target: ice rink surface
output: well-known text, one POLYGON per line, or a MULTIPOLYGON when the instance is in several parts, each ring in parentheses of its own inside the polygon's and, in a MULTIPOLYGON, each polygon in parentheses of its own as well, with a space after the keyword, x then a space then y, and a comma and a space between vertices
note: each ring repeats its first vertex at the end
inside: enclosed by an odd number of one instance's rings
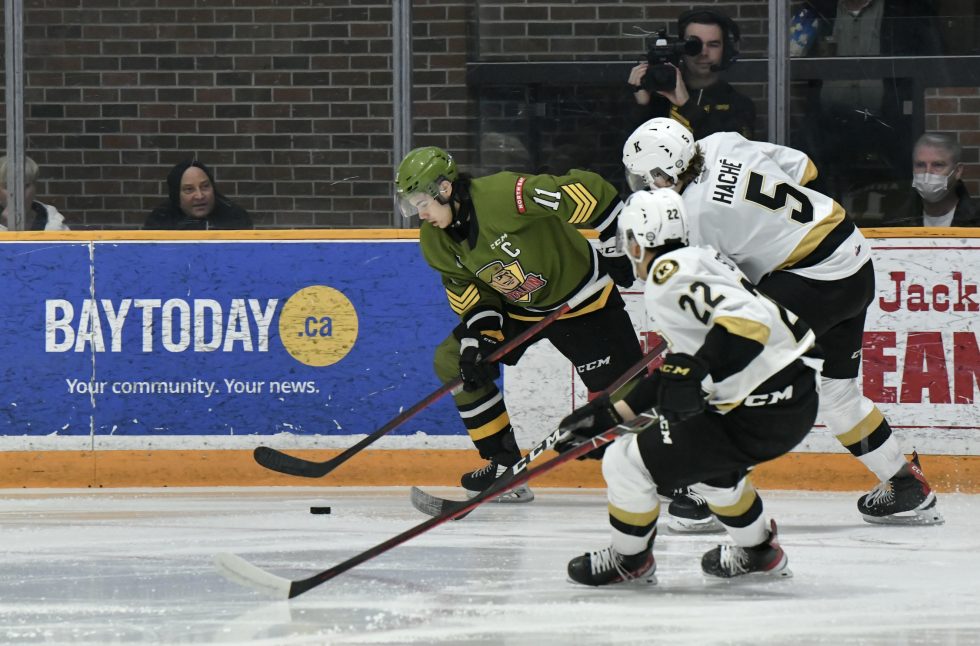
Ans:
MULTIPOLYGON (((939 501, 947 524, 936 527, 887 527, 864 524, 855 510, 856 493, 763 492, 768 512, 777 520, 795 578, 779 580, 708 581, 700 574, 699 557, 723 535, 680 536, 663 528, 655 546, 658 585, 591 589, 567 582, 564 568, 571 557, 609 544, 604 491, 539 489, 537 501, 524 505, 485 504, 463 520, 446 523, 290 601, 277 601, 224 579, 211 564, 215 552, 232 551, 284 577, 303 578, 349 558, 427 519, 410 506, 408 488, 296 488, 252 489, 3 490, 0 499, 0 644, 420 644, 623 645, 787 644, 950 645, 980 644, 980 495, 942 494, 939 501), (310 515, 312 505, 332 507, 330 515, 310 515)), ((457 491, 434 488, 430 492, 449 496, 457 491)))

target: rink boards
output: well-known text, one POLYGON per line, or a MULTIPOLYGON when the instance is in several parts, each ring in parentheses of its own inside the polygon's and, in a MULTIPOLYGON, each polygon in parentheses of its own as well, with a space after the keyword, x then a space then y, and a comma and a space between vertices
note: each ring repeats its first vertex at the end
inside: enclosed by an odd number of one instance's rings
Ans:
MULTIPOLYGON (((254 465, 249 452, 258 444, 311 453, 320 459, 348 447, 439 387, 431 368, 433 350, 456 322, 437 277, 422 261, 415 231, 263 231, 216 233, 209 236, 153 232, 80 232, 0 234, 0 271, 7 277, 0 340, 0 486, 131 486, 295 483, 254 465)), ((971 230, 866 230, 871 239, 879 296, 868 317, 862 368, 863 388, 890 420, 904 449, 925 455, 931 479, 950 487, 977 487, 980 428, 978 324, 979 242, 971 230)), ((322 484, 453 484, 459 472, 474 465, 475 454, 446 396, 327 478, 322 484)), ((539 344, 505 374, 504 388, 520 443, 526 448, 548 432, 556 420, 586 399, 572 366, 546 344, 539 344)), ((759 476, 788 487, 861 488, 867 473, 820 427, 792 455, 762 468, 759 476)), ((602 480, 594 463, 577 463, 548 476, 553 484, 597 486, 602 480)), ((639 335, 646 339, 641 284, 624 294, 639 335)))

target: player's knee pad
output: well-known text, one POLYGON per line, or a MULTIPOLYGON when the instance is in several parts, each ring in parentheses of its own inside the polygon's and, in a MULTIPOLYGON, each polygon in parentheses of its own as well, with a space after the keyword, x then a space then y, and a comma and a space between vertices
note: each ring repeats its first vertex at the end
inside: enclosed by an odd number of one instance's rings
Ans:
POLYGON ((862 395, 858 385, 857 379, 837 379, 822 377, 821 384, 818 414, 818 419, 836 436, 848 433, 865 419, 873 411, 875 407, 872 401, 862 395))
POLYGON ((448 383, 459 377, 459 358, 460 346, 459 341, 451 333, 435 350, 433 362, 435 372, 441 383, 448 383))
POLYGON ((635 435, 625 435, 616 440, 607 448, 602 461, 602 472, 606 482, 609 502, 620 509, 636 512, 649 510, 659 505, 659 499, 656 493, 656 486, 640 455, 635 435))

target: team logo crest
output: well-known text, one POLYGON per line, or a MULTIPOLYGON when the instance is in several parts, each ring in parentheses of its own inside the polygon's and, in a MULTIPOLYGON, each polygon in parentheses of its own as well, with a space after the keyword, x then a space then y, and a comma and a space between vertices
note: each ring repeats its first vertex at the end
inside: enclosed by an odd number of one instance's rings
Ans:
POLYGON ((520 303, 528 303, 531 299, 531 294, 545 286, 548 282, 540 275, 525 273, 518 261, 505 264, 500 261, 493 261, 476 272, 478 277, 510 301, 520 303))
POLYGON ((652 276, 654 283, 660 285, 666 282, 672 275, 678 271, 679 265, 673 259, 665 259, 656 264, 652 272, 652 276))

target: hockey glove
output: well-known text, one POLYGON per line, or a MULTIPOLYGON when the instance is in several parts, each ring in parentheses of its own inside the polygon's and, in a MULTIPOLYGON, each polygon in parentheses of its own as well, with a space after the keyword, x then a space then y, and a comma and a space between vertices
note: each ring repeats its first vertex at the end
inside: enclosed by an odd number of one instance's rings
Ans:
MULTIPOLYGON (((560 453, 569 450, 584 440, 590 439, 623 422, 622 418, 615 409, 608 396, 604 395, 594 399, 589 403, 574 411, 563 419, 558 426, 562 434, 553 448, 560 453)), ((600 459, 604 453, 607 445, 603 445, 578 459, 600 459)))
POLYGON ((630 288, 636 280, 632 261, 618 247, 614 238, 608 241, 599 243, 600 267, 620 288, 630 288))
POLYGON ((659 370, 657 382, 657 411, 670 423, 676 423, 703 412, 707 406, 707 394, 702 387, 702 380, 709 375, 708 365, 697 357, 684 353, 672 353, 667 355, 659 370))
POLYGON ((460 339, 459 373, 465 391, 472 391, 477 390, 492 382, 500 376, 499 364, 485 361, 486 357, 493 353, 503 340, 503 333, 499 330, 468 331, 460 339))

